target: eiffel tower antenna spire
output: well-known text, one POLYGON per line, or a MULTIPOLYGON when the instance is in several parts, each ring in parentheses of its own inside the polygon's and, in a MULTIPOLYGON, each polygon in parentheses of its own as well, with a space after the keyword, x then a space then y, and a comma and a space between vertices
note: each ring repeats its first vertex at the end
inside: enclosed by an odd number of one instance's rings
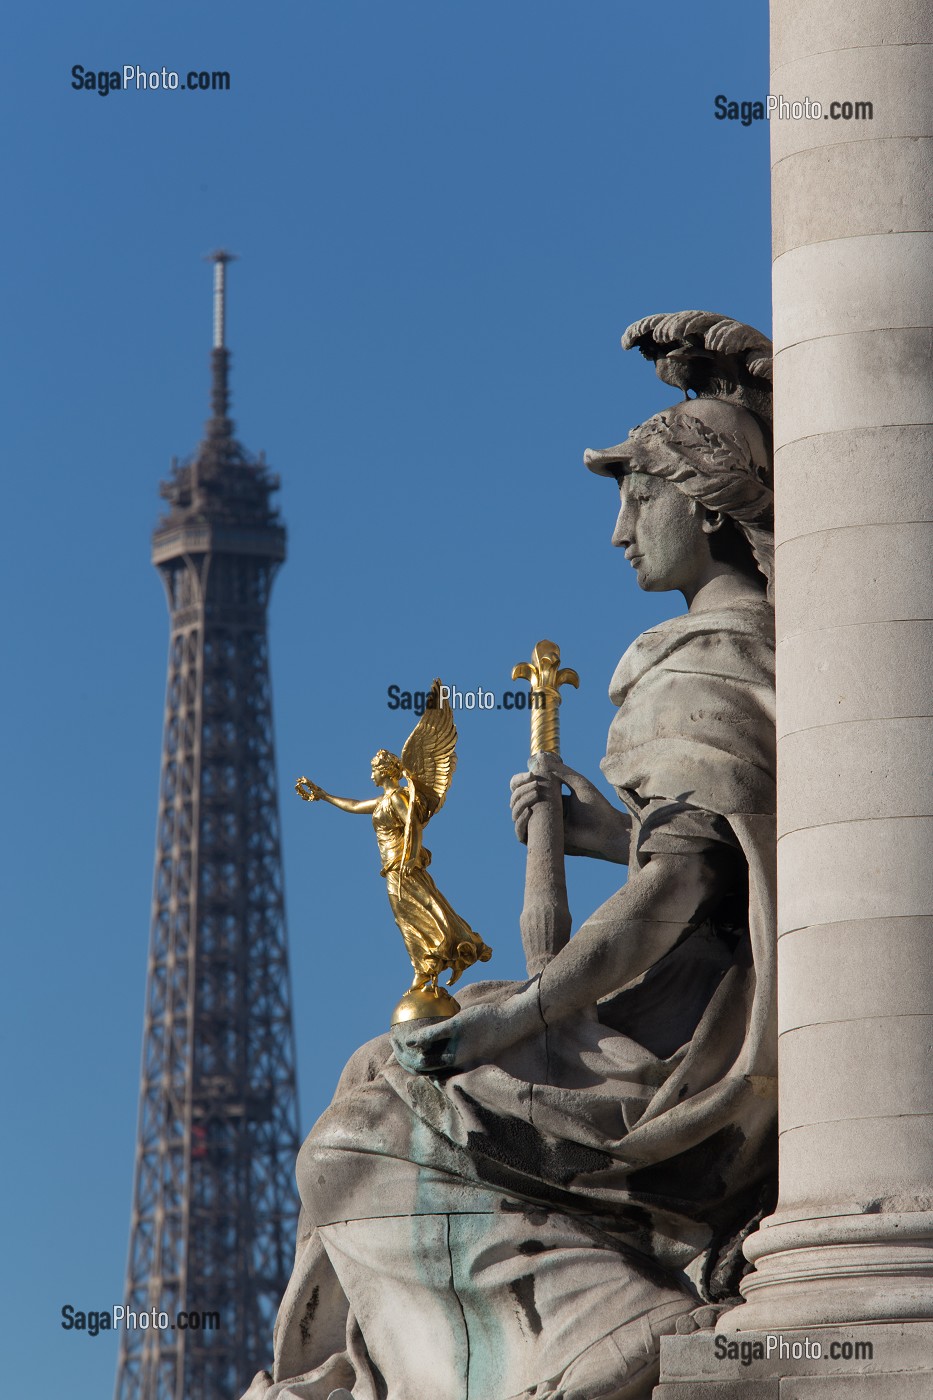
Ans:
POLYGON ((235 255, 224 249, 218 249, 207 255, 206 260, 213 263, 213 333, 211 359, 211 418, 208 428, 209 435, 213 426, 216 435, 232 435, 233 425, 229 418, 229 378, 230 356, 226 343, 226 265, 237 259, 235 255))

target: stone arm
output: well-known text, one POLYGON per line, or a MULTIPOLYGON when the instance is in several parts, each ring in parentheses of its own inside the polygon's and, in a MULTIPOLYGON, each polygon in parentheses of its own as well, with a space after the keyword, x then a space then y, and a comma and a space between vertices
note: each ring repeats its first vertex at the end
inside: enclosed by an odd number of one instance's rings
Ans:
POLYGON ((616 807, 584 776, 553 758, 550 763, 551 777, 525 772, 515 775, 511 780, 511 811, 517 837, 523 844, 527 843, 528 822, 532 807, 544 798, 549 784, 555 778, 570 789, 563 799, 564 854, 596 858, 624 865, 628 864, 631 827, 631 817, 616 807))
POLYGON ((735 888, 736 860, 732 852, 725 849, 683 854, 654 854, 629 880, 583 923, 579 930, 541 973, 538 991, 541 1017, 549 1025, 610 995, 652 967, 674 947, 687 932, 704 921, 719 902, 735 888))
POLYGON ((592 915, 538 976, 506 1000, 494 1005, 469 1007, 438 1026, 417 1029, 417 1022, 395 1028, 393 1039, 396 1057, 406 1068, 418 1072, 434 1072, 493 1060, 500 1051, 613 993, 655 964, 692 928, 701 923, 720 900, 735 888, 737 862, 732 852, 654 855, 592 915))

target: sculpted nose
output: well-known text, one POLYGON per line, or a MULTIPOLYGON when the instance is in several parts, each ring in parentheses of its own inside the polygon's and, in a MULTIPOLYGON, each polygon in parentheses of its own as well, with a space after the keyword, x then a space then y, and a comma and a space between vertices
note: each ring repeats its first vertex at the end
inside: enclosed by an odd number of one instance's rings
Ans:
POLYGON ((632 543, 631 530, 631 523, 627 513, 625 504, 620 509, 612 536, 612 545, 617 547, 626 548, 632 543))

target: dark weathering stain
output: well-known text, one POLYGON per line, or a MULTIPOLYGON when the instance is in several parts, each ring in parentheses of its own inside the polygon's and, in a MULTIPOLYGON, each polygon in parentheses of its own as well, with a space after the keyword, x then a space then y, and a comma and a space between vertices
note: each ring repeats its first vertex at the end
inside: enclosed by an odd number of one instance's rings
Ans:
POLYGON ((649 1211, 640 1206, 630 1203, 625 1203, 614 1212, 614 1220, 618 1226, 633 1234, 641 1232, 647 1236, 651 1236, 654 1226, 654 1221, 649 1211))
POLYGON ((518 1246, 518 1253, 525 1256, 530 1256, 537 1255, 546 1251, 547 1247, 542 1241, 533 1239, 521 1242, 518 1246))
MULTIPOLYGON (((496 1114, 473 1100, 470 1106, 476 1118, 482 1123, 484 1131, 469 1131, 467 1151, 530 1176, 564 1186, 579 1175, 607 1169, 613 1165, 613 1159, 608 1153, 578 1144, 546 1140, 529 1124, 520 1120, 496 1114)), ((494 1179, 490 1173, 486 1179, 494 1179)))
POLYGON ((319 1287, 315 1285, 305 1306, 299 1325, 300 1332, 303 1343, 307 1343, 310 1337, 312 1323, 319 1304, 319 1287))
POLYGON ((511 1282, 509 1287, 519 1307, 524 1315, 532 1335, 537 1336, 542 1332, 542 1322, 535 1303, 534 1292, 534 1277, 529 1273, 511 1282))

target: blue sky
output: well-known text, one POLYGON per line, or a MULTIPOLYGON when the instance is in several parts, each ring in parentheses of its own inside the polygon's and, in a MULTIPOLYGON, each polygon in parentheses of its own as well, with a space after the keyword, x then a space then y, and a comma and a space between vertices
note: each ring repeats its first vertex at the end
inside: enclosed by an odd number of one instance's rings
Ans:
MULTIPOLYGON (((270 626, 302 1126, 310 1128, 350 1050, 380 1029, 407 980, 405 955, 386 903, 371 828, 329 808, 307 808, 290 790, 301 772, 339 793, 369 796, 368 759, 378 746, 398 749, 410 727, 386 706, 386 686, 423 689, 437 673, 464 689, 508 689, 510 670, 543 635, 555 638, 582 681, 563 708, 564 758, 595 778, 611 713, 606 686, 619 654, 646 625, 682 610, 680 595, 644 595, 609 538, 615 514, 612 486, 581 468, 583 448, 612 444, 673 396, 641 358, 618 348, 623 327, 647 312, 699 306, 770 328, 767 130, 713 119, 713 97, 762 98, 767 91, 767 5, 758 3, 636 5, 617 0, 317 0, 300 4, 98 3, 91 7, 41 3, 7 21, 4 128, 5 624, 8 636, 3 735, 4 1112, 2 1320, 5 1394, 35 1383, 87 1400, 111 1394, 117 1342, 61 1331, 60 1306, 105 1309, 122 1299, 131 1193, 167 638, 167 610, 148 547, 171 457, 194 449, 207 411, 211 273, 200 257, 221 243, 240 255, 229 274, 228 341, 233 351, 233 409, 242 441, 280 472, 290 554, 274 590, 270 626), (229 70, 230 92, 86 92, 71 88, 73 64, 94 70, 145 68, 229 70)), ((490 976, 519 976, 523 857, 507 818, 508 777, 526 763, 528 715, 460 712, 460 764, 448 804, 429 835, 438 885, 495 949, 490 976)), ((570 898, 578 923, 615 885, 617 870, 573 866, 570 898)))

